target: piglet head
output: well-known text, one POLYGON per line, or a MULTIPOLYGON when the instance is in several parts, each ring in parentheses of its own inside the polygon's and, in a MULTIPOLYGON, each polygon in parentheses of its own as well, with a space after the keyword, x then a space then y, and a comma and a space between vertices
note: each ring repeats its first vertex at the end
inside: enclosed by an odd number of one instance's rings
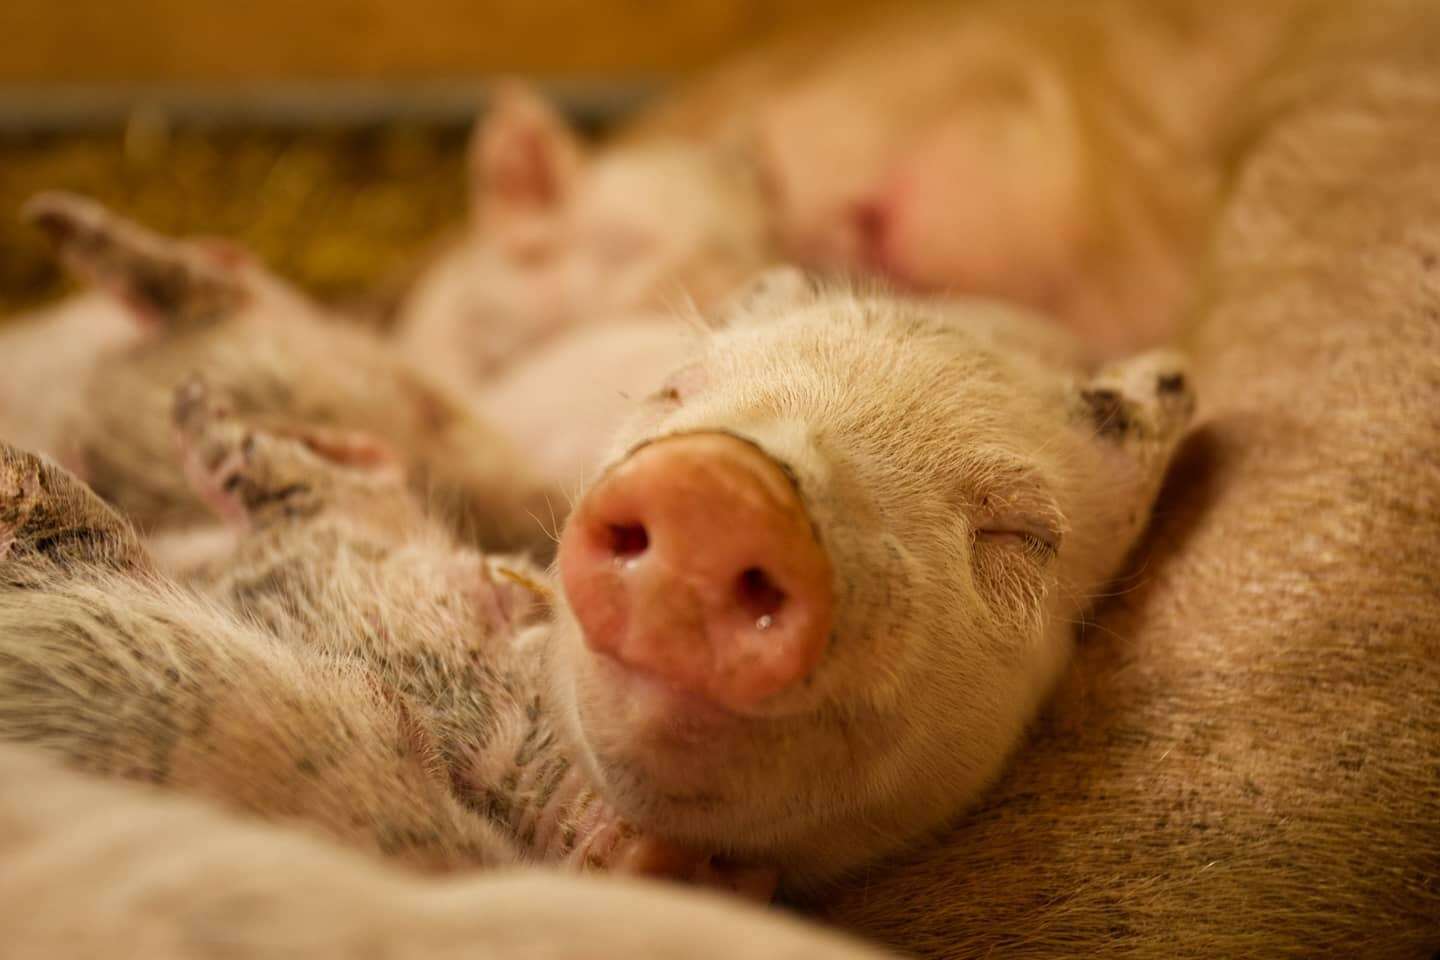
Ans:
POLYGON ((470 151, 472 214, 467 235, 420 279, 399 318, 401 334, 416 352, 449 368, 449 376, 470 383, 489 378, 520 355, 577 326, 656 312, 688 299, 707 305, 772 258, 769 223, 756 177, 745 151, 663 139, 592 150, 552 106, 532 91, 514 84, 502 86, 476 129, 470 151))
POLYGON ((1143 528, 1151 500, 1192 407, 1178 359, 1157 354, 1090 375, 1065 335, 1007 307, 977 301, 951 306, 818 289, 797 272, 769 273, 722 311, 701 360, 676 374, 616 443, 609 466, 580 500, 562 537, 558 563, 565 595, 556 658, 558 691, 600 789, 623 815, 653 833, 750 862, 780 863, 791 889, 808 890, 953 817, 994 778, 1067 660, 1074 621, 1117 569, 1143 528))

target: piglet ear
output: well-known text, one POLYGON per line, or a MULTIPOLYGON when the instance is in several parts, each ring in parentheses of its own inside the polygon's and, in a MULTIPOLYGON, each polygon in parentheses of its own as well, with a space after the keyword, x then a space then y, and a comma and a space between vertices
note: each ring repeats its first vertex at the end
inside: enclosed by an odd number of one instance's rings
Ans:
POLYGON ((211 324, 235 314, 251 300, 245 269, 246 258, 232 249, 212 244, 178 241, 160 236, 118 216, 92 200, 63 192, 48 192, 34 196, 22 209, 22 216, 47 234, 55 243, 66 266, 87 281, 119 298, 144 322, 173 329, 211 324))
POLYGON ((1195 408, 1195 395, 1189 380, 1186 361, 1180 354, 1170 350, 1155 350, 1107 366, 1078 390, 1081 416, 1088 420, 1100 439, 1122 446, 1147 447, 1173 445, 1189 423, 1195 408))
POLYGON ((472 217, 484 229, 501 229, 555 212, 566 201, 582 162, 582 149, 578 137, 556 110, 534 91, 518 83, 507 83, 496 90, 490 109, 477 125, 470 144, 470 164, 472 184, 472 217))
POLYGON ((1146 502, 1158 491, 1173 455, 1186 434, 1196 407, 1196 398, 1183 356, 1171 350, 1158 350, 1139 355, 1106 367, 1077 390, 1077 416, 1089 426, 1110 461, 1121 466, 1120 476, 1146 502))

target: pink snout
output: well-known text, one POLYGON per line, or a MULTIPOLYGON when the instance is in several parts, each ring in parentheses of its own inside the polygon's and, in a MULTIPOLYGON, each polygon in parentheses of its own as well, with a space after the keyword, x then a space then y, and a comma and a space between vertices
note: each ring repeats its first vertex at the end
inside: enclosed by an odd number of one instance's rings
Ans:
POLYGON ((803 681, 821 660, 830 630, 833 604, 830 563, 793 484, 777 464, 752 444, 723 433, 696 433, 667 438, 641 448, 603 477, 575 508, 561 541, 558 560, 565 592, 590 649, 670 687, 734 711, 743 711, 803 681))

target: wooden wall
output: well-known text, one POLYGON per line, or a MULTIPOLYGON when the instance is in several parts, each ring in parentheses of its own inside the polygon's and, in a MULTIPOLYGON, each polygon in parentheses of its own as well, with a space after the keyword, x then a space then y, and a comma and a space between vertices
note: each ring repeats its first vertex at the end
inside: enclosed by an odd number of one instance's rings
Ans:
POLYGON ((478 77, 513 71, 557 78, 662 79, 707 65, 735 50, 813 21, 848 17, 885 0, 435 0, 0 0, 0 84, 11 87, 118 84, 231 86, 252 84, 358 80, 400 83, 478 77))

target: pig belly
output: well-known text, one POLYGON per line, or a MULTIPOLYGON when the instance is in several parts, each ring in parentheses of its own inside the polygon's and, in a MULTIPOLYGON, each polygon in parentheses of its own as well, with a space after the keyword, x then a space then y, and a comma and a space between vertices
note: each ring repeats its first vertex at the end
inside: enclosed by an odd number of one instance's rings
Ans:
POLYGON ((17 446, 39 451, 58 459, 66 459, 64 445, 66 422, 78 403, 84 385, 102 355, 138 341, 142 332, 121 306, 103 295, 92 294, 72 298, 22 319, 0 333, 0 438, 17 446))
POLYGON ((543 478, 566 489, 575 489, 602 455, 616 427, 638 409, 641 401, 658 389, 667 373, 682 363, 698 343, 695 331, 681 325, 638 322, 578 331, 543 348, 480 392, 477 403, 485 416, 529 455, 531 463, 543 478))

